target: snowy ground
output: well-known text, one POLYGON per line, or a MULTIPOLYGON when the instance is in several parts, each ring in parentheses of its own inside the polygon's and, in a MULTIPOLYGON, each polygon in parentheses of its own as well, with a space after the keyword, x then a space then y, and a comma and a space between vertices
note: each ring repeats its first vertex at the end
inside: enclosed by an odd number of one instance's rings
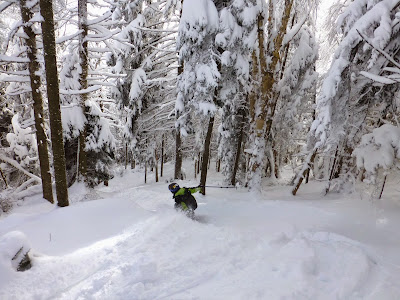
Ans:
MULTIPOLYGON (((381 202, 371 202, 366 192, 349 195, 330 194, 326 197, 321 196, 323 185, 316 182, 302 186, 297 197, 291 196, 289 186, 266 186, 261 197, 257 197, 243 189, 208 189, 206 196, 196 195, 199 205, 196 211, 198 220, 193 221, 175 211, 164 177, 162 182, 155 184, 152 177, 145 186, 143 172, 127 170, 124 176, 113 179, 108 187, 101 186, 88 195, 82 186, 77 185, 70 189, 71 207, 59 208, 35 197, 28 199, 8 215, 0 217, 0 299, 150 299, 363 299, 400 300, 400 206, 398 181, 392 180, 385 191, 381 202), (17 236, 12 231, 22 232, 30 244, 34 267, 25 272, 15 272, 6 256, 7 236, 17 236)), ((220 184, 222 178, 212 171, 208 184, 220 184)), ((179 182, 188 186, 198 185, 196 180, 179 182)), ((169 175, 173 173, 170 165, 165 172, 169 175)))

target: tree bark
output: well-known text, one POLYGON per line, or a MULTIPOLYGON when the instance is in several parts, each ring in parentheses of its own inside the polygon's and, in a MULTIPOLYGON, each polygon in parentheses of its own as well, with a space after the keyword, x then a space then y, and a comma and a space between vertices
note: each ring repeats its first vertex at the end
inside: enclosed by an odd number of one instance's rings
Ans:
POLYGON ((0 174, 5 184, 5 187, 8 188, 8 184, 5 176, 0 166, 0 174))
POLYGON ((157 182, 159 181, 158 170, 158 159, 157 150, 155 149, 154 157, 155 159, 155 181, 157 182))
POLYGON ((212 115, 209 120, 208 128, 205 141, 203 155, 202 167, 201 172, 200 181, 200 185, 202 185, 202 189, 201 193, 205 196, 206 190, 205 188, 206 182, 208 168, 207 167, 209 159, 211 139, 214 122, 214 118, 212 115))
MULTIPOLYGON (((88 34, 87 17, 87 0, 78 0, 78 21, 79 29, 81 32, 79 36, 79 55, 81 70, 80 78, 79 79, 80 85, 80 89, 84 90, 88 88, 87 75, 88 77, 88 47, 86 38, 88 34)), ((87 129, 85 120, 85 124, 79 135, 79 148, 79 170, 78 179, 83 180, 87 182, 87 163, 86 141, 87 129)), ((80 104, 84 117, 86 114, 86 106, 85 104, 88 98, 88 93, 84 93, 80 95, 80 104)))
POLYGON ((242 108, 240 113, 241 119, 240 123, 239 121, 240 127, 240 131, 237 144, 235 160, 233 171, 232 174, 231 183, 234 187, 236 184, 236 176, 239 164, 241 152, 242 143, 243 139, 243 130, 245 113, 243 109, 242 108))
POLYGON ((292 194, 295 196, 298 190, 301 185, 303 180, 307 173, 309 171, 313 164, 316 156, 317 151, 315 149, 314 151, 310 157, 310 158, 306 164, 306 168, 298 175, 298 179, 296 184, 292 191, 292 194))
POLYGON ((50 169, 48 146, 46 134, 44 128, 44 115, 42 95, 40 89, 41 81, 40 77, 37 73, 39 70, 39 63, 37 58, 36 35, 31 26, 30 20, 32 19, 33 15, 32 11, 26 6, 26 0, 21 0, 20 3, 21 14, 24 25, 24 31, 27 36, 26 42, 29 61, 28 65, 30 78, 30 82, 32 93, 33 105, 38 152, 42 184, 43 198, 54 204, 52 188, 52 181, 50 169))
POLYGON ((201 154, 199 151, 198 155, 198 159, 197 170, 197 174, 201 173, 200 172, 200 168, 201 158, 201 154))
POLYGON ((145 162, 145 183, 147 183, 147 162, 145 162))
POLYGON ((379 196, 378 200, 379 199, 381 199, 385 185, 386 181, 387 175, 385 175, 382 185, 381 190, 379 196))
POLYGON ((125 143, 125 170, 127 169, 128 161, 128 145, 129 144, 125 143))
POLYGON ((52 0, 40 0, 40 11, 44 20, 41 25, 42 29, 45 67, 46 73, 47 91, 49 111, 50 120, 51 136, 53 155, 53 162, 55 175, 56 191, 58 206, 63 207, 69 205, 68 196, 66 172, 65 154, 64 150, 60 103, 57 64, 56 57, 55 36, 52 0))
POLYGON ((161 153, 161 163, 160 176, 163 177, 163 173, 164 161, 164 150, 165 144, 164 139, 164 135, 162 135, 161 153))
MULTIPOLYGON (((175 137, 176 135, 175 151, 176 155, 175 160, 175 164, 174 179, 183 179, 181 170, 182 168, 182 162, 183 156, 182 158, 181 143, 181 137, 179 128, 180 127, 176 128, 176 132, 175 137)), ((177 112, 177 120, 179 115, 177 112)))

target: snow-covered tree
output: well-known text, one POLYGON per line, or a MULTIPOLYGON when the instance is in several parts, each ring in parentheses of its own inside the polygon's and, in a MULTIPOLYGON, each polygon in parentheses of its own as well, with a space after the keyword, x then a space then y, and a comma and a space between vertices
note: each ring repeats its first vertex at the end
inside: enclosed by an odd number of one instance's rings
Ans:
POLYGON ((183 65, 183 72, 179 75, 178 82, 178 94, 176 102, 176 113, 180 115, 176 125, 182 136, 186 136, 194 131, 192 124, 192 115, 197 114, 200 118, 209 119, 207 131, 205 135, 202 173, 200 183, 205 185, 209 151, 211 136, 214 120, 214 115, 217 110, 215 94, 220 76, 220 72, 217 61, 218 53, 215 44, 215 37, 218 31, 219 25, 219 18, 217 9, 214 3, 210 0, 203 0, 199 1, 191 0, 185 0, 183 4, 182 15, 180 22, 177 43, 180 61, 183 65))
POLYGON ((248 127, 249 120, 248 101, 251 86, 250 75, 250 67, 251 55, 254 50, 254 46, 256 41, 256 24, 259 7, 256 5, 256 1, 231 1, 230 5, 220 11, 220 19, 219 32, 216 37, 216 45, 223 51, 221 57, 221 72, 220 87, 218 98, 222 105, 222 110, 221 123, 218 130, 220 135, 219 150, 219 155, 222 159, 223 163, 223 170, 227 182, 235 186, 236 180, 236 175, 239 165, 240 157, 243 157, 241 150, 243 144, 246 138, 245 132, 248 127))
MULTIPOLYGON (((43 101, 40 75, 41 69, 39 60, 40 55, 37 49, 40 44, 40 39, 36 38, 40 31, 37 26, 38 16, 38 1, 33 1, 28 3, 25 1, 19 1, 19 8, 21 21, 16 23, 10 34, 8 41, 8 45, 10 49, 8 56, 2 56, 2 61, 18 62, 19 66, 12 68, 10 67, 3 69, 4 73, 1 80, 12 82, 7 89, 7 93, 10 98, 15 98, 16 102, 13 106, 15 109, 17 120, 21 116, 26 127, 30 131, 30 126, 35 125, 36 139, 37 142, 38 158, 40 165, 40 171, 42 182, 43 197, 53 203, 52 184, 49 159, 48 147, 45 124, 45 116, 43 108, 43 101), (26 105, 25 111, 20 109, 16 104, 21 101, 26 105), (25 100, 32 100, 33 105, 28 104, 25 100)), ((1 8, 5 9, 6 5, 1 8)), ((18 122, 14 119, 14 123, 18 122)))
POLYGON ((337 49, 330 69, 323 84, 317 103, 317 116, 312 128, 313 151, 319 149, 335 155, 329 174, 329 180, 336 178, 335 186, 339 188, 353 176, 355 172, 354 159, 351 155, 362 135, 379 126, 389 114, 396 115, 397 106, 393 101, 398 90, 397 86, 381 80, 385 75, 392 70, 395 61, 399 61, 399 13, 400 5, 398 1, 391 0, 375 1, 356 0, 348 4, 338 18, 337 23, 341 40, 337 49))
MULTIPOLYGON (((262 172, 265 165, 265 154, 268 149, 272 147, 271 141, 274 116, 276 112, 281 93, 279 86, 279 82, 286 67, 291 65, 290 58, 294 57, 294 64, 296 64, 296 57, 291 55, 290 46, 296 41, 296 37, 303 32, 302 29, 306 24, 307 19, 311 21, 310 17, 315 5, 315 1, 305 1, 287 0, 283 1, 269 1, 267 5, 262 4, 258 18, 258 36, 257 51, 258 57, 253 59, 254 65, 259 71, 258 78, 254 78, 259 81, 259 92, 256 91, 256 98, 250 109, 254 114, 250 139, 250 147, 247 148, 250 155, 250 166, 248 174, 248 183, 250 187, 259 190, 261 185, 262 172), (266 147, 268 142, 270 145, 266 147), (303 13, 296 13, 299 11, 303 13)), ((302 76, 298 79, 309 82, 309 79, 302 76)), ((301 85, 301 81, 294 84, 301 85)), ((309 38, 308 42, 313 42, 309 38)))
MULTIPOLYGON (((148 146, 146 141, 156 133, 158 142, 163 134, 169 134, 173 128, 170 112, 173 108, 175 93, 177 61, 175 46, 177 19, 176 14, 181 2, 177 0, 159 2, 155 1, 128 1, 122 0, 114 2, 113 19, 120 21, 114 26, 120 29, 117 39, 113 42, 115 50, 109 55, 108 62, 113 73, 126 75, 115 80, 115 87, 112 92, 112 97, 117 100, 121 113, 124 141, 135 157, 143 162, 149 158, 146 150, 148 146), (157 116, 157 122, 152 123, 148 120, 154 120, 157 116)), ((158 148, 161 143, 157 143, 158 148)))

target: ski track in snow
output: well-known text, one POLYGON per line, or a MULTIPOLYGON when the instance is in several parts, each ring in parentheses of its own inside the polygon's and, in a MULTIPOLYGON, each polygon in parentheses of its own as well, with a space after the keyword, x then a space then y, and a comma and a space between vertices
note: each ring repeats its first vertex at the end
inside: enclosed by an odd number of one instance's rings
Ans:
MULTIPOLYGON (((31 239, 34 255, 33 268, 27 272, 19 273, 5 281, 0 280, 0 299, 149 299, 367 299, 400 299, 400 292, 393 271, 396 267, 366 245, 337 233, 325 231, 325 227, 335 229, 335 221, 341 218, 333 212, 296 202, 246 200, 249 196, 245 191, 237 190, 230 191, 210 190, 207 196, 196 195, 199 205, 197 212, 198 221, 191 220, 173 210, 171 197, 163 183, 130 188, 126 187, 126 181, 115 182, 114 186, 98 189, 96 196, 105 199, 79 203, 67 209, 55 209, 43 215, 25 216, 25 223, 20 220, 25 215, 14 215, 0 223, 0 236, 10 230, 24 230, 31 239), (43 241, 33 234, 35 230, 44 231, 43 227, 55 225, 58 220, 75 220, 64 216, 74 215, 79 226, 72 226, 71 232, 87 231, 84 238, 97 231, 92 226, 99 226, 100 234, 91 242, 85 243, 81 241, 66 249, 67 245, 60 241, 60 245, 43 247, 43 241), (78 219, 89 215, 93 223, 82 224, 78 219), (35 253, 35 244, 42 249, 35 253), (27 230, 34 223, 35 229, 27 230), (101 225, 101 220, 108 224, 101 225)), ((68 228, 60 233, 66 236, 71 233, 68 228)))

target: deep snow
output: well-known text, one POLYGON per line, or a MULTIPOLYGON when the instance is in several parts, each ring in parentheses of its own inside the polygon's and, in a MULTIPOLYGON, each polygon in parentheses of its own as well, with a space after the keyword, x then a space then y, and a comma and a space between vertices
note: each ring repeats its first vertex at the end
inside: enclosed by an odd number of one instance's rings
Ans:
MULTIPOLYGON (((261 196, 254 195, 245 189, 207 189, 207 196, 195 194, 199 204, 196 222, 173 210, 171 195, 167 189, 166 176, 158 184, 151 178, 148 184, 143 184, 144 176, 141 170, 126 170, 123 177, 112 179, 108 187, 102 186, 89 193, 79 184, 70 189, 71 206, 62 209, 36 197, 27 199, 9 214, 0 218, 0 270, 0 299, 220 299, 400 299, 400 204, 397 187, 399 181, 392 178, 384 192, 382 201, 370 201, 367 188, 350 195, 329 194, 322 197, 323 184, 315 182, 302 186, 296 198, 290 195, 290 187, 283 185, 265 186, 261 196), (24 272, 15 272, 5 250, 10 250, 12 243, 3 237, 16 235, 21 239, 21 233, 25 235, 24 243, 30 244, 34 267, 24 272)), ((221 176, 211 169, 208 184, 221 184, 221 176)), ((189 186, 198 184, 194 179, 178 183, 189 186)), ((165 174, 172 175, 172 166, 167 166, 165 174)))

